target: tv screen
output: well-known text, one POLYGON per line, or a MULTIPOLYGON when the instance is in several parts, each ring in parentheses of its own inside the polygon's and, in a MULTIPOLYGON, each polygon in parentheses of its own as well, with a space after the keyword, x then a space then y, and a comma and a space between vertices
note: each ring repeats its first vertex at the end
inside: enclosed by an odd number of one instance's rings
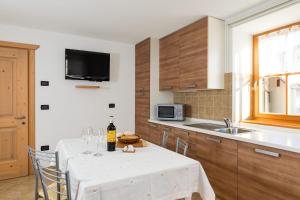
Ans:
POLYGON ((96 81, 100 82, 103 81, 109 81, 110 75, 110 54, 105 53, 93 52, 78 50, 69 49, 65 49, 65 79, 85 80, 96 81))

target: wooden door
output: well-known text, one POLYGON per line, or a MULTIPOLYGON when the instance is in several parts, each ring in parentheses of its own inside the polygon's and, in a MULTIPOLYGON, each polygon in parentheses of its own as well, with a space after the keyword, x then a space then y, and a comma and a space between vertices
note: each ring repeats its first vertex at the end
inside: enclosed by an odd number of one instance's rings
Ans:
POLYGON ((159 57, 160 61, 159 76, 159 86, 160 90, 171 90, 169 91, 177 90, 179 87, 179 37, 180 31, 171 34, 161 39, 160 40, 160 46, 159 57))
POLYGON ((208 40, 208 18, 206 17, 182 29, 181 30, 179 38, 180 53, 179 60, 179 67, 180 81, 179 86, 181 90, 198 89, 203 89, 207 88, 207 72, 208 40))
POLYGON ((8 48, 0 47, 0 180, 27 175, 28 173, 28 158, 27 154, 28 138, 28 54, 27 50, 12 48, 8 48))
POLYGON ((146 140, 150 139, 149 138, 148 131, 148 120, 150 116, 150 38, 138 43, 135 47, 135 56, 136 68, 135 77, 136 75, 135 82, 135 130, 137 134, 142 135, 140 136, 146 140))
POLYGON ((238 147, 238 200, 261 200, 265 199, 270 200, 300 200, 300 156, 299 154, 276 149, 252 144, 239 142, 238 147))

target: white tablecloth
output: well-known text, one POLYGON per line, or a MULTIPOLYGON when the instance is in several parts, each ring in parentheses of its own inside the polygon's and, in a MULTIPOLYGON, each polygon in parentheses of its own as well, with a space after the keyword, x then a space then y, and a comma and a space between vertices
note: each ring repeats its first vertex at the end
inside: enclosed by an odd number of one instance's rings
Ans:
MULTIPOLYGON (((59 152, 60 166, 62 170, 69 170, 70 174, 72 192, 72 199, 81 200, 173 200, 181 198, 189 199, 193 192, 199 192, 203 200, 214 200, 215 196, 203 168, 199 162, 176 153, 152 144, 144 148, 136 148, 136 153, 124 153, 119 149, 114 152, 101 151, 105 155, 101 157, 95 157, 92 155, 84 155, 80 153, 87 149, 82 139, 66 139, 59 142, 56 149, 59 152)), ((95 146, 90 149, 96 150, 95 146)))

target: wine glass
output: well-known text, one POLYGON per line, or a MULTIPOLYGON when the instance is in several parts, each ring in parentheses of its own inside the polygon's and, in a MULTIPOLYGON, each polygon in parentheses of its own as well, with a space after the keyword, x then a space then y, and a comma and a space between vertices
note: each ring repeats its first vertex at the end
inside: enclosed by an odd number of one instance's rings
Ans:
POLYGON ((89 143, 91 142, 93 133, 93 129, 90 127, 86 128, 85 127, 82 131, 82 138, 84 141, 86 145, 86 151, 82 152, 84 154, 90 154, 93 152, 89 150, 89 143))
POLYGON ((93 155, 97 157, 103 156, 103 155, 99 150, 101 145, 103 148, 104 138, 104 130, 101 128, 97 130, 94 135, 95 137, 95 141, 97 148, 97 152, 93 155))

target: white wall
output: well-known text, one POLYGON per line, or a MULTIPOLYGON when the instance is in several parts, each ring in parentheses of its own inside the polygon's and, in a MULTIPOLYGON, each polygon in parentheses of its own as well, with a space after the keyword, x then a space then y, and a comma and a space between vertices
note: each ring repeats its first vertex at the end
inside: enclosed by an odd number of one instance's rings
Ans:
POLYGON ((36 144, 38 149, 42 145, 50 144, 50 149, 54 148, 59 139, 64 138, 80 137, 82 128, 89 126, 106 128, 108 124, 110 114, 115 114, 117 131, 134 130, 134 100, 135 66, 135 53, 133 45, 83 37, 77 36, 16 27, 4 25, 0 25, 0 40, 37 44, 41 46, 36 53, 36 144), (102 52, 111 53, 111 82, 96 83, 83 81, 64 80, 64 64, 65 48, 77 49, 102 52), (102 89, 76 89, 74 85, 83 84, 100 85, 102 89), (40 104, 50 104, 50 111, 40 111, 40 104), (50 87, 40 87, 40 80, 46 80, 50 81, 50 87), (108 104, 112 102, 116 103, 116 107, 113 111, 108 109, 108 104))
POLYGON ((240 30, 232 29, 232 61, 233 83, 232 91, 233 105, 233 121, 238 122, 241 120, 246 119, 250 116, 250 95, 251 89, 252 67, 252 35, 248 33, 244 32, 240 30))

